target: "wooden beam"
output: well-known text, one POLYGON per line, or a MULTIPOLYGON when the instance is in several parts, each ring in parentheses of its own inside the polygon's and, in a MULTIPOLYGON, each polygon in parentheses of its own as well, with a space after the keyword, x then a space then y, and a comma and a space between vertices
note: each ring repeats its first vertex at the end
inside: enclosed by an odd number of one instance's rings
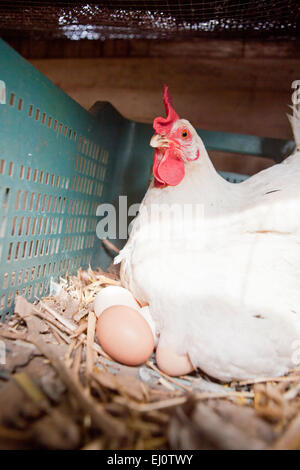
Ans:
POLYGON ((285 59, 300 58, 300 40, 282 41, 266 41, 230 39, 230 40, 199 38, 184 40, 108 40, 104 41, 96 40, 87 40, 73 41, 65 39, 45 40, 36 41, 32 39, 15 39, 3 36, 11 45, 26 58, 31 59, 54 58, 88 58, 111 57, 186 57, 209 58, 278 58, 285 59))

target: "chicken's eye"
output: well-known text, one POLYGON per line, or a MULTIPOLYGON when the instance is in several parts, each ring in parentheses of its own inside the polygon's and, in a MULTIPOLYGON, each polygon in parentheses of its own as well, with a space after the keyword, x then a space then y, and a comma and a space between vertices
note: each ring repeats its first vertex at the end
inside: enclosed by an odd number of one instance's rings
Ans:
POLYGON ((188 132, 186 129, 181 132, 181 136, 184 140, 185 139, 188 137, 188 132))

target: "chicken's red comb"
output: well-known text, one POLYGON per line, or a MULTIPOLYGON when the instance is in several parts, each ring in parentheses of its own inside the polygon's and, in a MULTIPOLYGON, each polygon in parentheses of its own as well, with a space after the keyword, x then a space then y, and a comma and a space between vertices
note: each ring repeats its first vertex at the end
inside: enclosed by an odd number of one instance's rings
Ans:
POLYGON ((172 106, 172 102, 171 97, 168 90, 168 86, 164 85, 163 99, 167 116, 166 118, 158 117, 154 119, 153 126, 154 129, 157 134, 165 134, 169 132, 174 122, 179 119, 179 117, 175 111, 172 106))

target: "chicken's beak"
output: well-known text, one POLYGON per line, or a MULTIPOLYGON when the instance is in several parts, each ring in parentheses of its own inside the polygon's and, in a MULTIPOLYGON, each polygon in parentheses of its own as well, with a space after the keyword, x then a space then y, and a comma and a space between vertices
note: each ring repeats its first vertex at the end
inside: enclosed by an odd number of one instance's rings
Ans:
POLYGON ((166 138, 165 137, 158 134, 154 134, 150 142, 150 146, 154 148, 169 147, 170 143, 170 141, 166 138))

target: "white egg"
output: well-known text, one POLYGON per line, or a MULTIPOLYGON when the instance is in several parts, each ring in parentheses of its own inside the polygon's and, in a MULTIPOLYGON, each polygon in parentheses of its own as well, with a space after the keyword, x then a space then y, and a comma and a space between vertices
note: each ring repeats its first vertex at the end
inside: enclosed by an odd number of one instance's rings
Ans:
POLYGON ((123 305, 134 309, 139 311, 140 308, 130 291, 120 286, 109 286, 102 289, 97 295, 94 301, 94 310, 97 317, 99 317, 103 311, 110 307, 114 305, 123 305))
POLYGON ((156 331, 156 328, 155 323, 153 319, 149 310, 149 306, 145 306, 141 308, 140 307, 140 312, 149 325, 151 329, 154 339, 154 346, 156 347, 158 343, 158 335, 156 331))

